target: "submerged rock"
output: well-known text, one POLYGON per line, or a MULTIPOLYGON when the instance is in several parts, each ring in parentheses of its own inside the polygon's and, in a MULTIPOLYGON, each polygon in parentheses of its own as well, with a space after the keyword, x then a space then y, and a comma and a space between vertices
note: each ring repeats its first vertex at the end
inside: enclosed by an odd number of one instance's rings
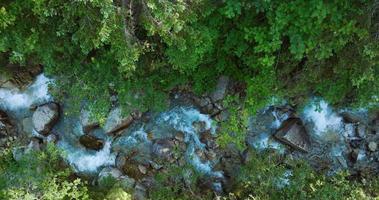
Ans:
POLYGON ((97 150, 97 151, 103 148, 104 144, 103 140, 100 139, 90 135, 84 135, 80 137, 79 140, 82 145, 89 149, 97 150))
POLYGON ((299 118, 291 118, 285 121, 284 121, 280 128, 276 131, 275 137, 280 141, 296 149, 304 152, 308 152, 310 149, 311 144, 309 135, 307 133, 304 126, 299 118))
POLYGON ((39 133, 45 136, 47 136, 51 130, 52 128, 58 120, 59 116, 59 108, 58 104, 54 103, 48 103, 41 106, 39 106, 33 114, 32 120, 34 129, 39 133))

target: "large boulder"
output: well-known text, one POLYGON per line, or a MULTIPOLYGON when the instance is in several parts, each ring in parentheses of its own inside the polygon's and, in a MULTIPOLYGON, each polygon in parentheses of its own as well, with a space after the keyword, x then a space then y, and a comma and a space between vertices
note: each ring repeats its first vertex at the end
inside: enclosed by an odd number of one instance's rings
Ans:
POLYGON ((304 126, 299 118, 290 118, 283 122, 281 126, 277 131, 275 135, 276 138, 280 141, 296 149, 304 152, 308 152, 310 149, 311 143, 310 138, 306 131, 304 126))
POLYGON ((28 67, 25 67, 14 64, 8 64, 4 67, 4 71, 1 72, 0 77, 0 88, 12 89, 21 90, 23 89, 30 84, 34 80, 35 76, 36 76, 42 72, 42 67, 39 65, 35 65, 31 63, 28 63, 28 67))
POLYGON ((84 146, 89 149, 95 150, 97 151, 102 149, 104 145, 104 144, 103 140, 100 139, 90 135, 84 135, 79 138, 79 142, 84 146))
POLYGON ((112 110, 109 115, 105 125, 104 129, 107 134, 114 134, 128 128, 133 122, 133 121, 141 118, 142 114, 141 112, 137 111, 135 111, 131 113, 125 117, 123 117, 122 112, 120 108, 115 108, 117 109, 112 110))
POLYGON ((34 129, 39 133, 45 136, 47 136, 51 130, 58 120, 59 118, 59 108, 58 104, 54 103, 48 103, 41 106, 39 106, 33 114, 32 118, 33 124, 34 129))
POLYGON ((105 181, 109 178, 116 180, 119 180, 120 177, 124 175, 122 173, 119 169, 111 167, 104 167, 100 172, 98 176, 98 181, 99 183, 103 183, 105 181))
POLYGON ((221 76, 218 80, 216 88, 211 94, 210 96, 213 102, 215 102, 223 100, 227 92, 228 87, 229 83, 229 78, 225 76, 221 76))

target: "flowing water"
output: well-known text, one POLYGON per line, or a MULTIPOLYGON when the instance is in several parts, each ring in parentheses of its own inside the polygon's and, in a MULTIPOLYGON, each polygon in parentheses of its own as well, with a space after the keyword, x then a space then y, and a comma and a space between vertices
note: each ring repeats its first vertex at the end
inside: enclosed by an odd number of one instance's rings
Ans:
MULTIPOLYGON (((138 122, 116 139, 106 134, 103 129, 94 130, 93 134, 104 141, 104 148, 98 151, 86 149, 79 142, 79 137, 83 135, 82 127, 78 116, 66 116, 62 114, 58 123, 51 132, 59 136, 58 146, 64 151, 67 162, 77 171, 91 174, 99 171, 102 167, 115 165, 117 152, 126 152, 133 148, 148 152, 152 145, 152 139, 174 138, 176 134, 184 134, 184 140, 186 147, 184 155, 187 162, 201 173, 216 177, 223 177, 222 171, 213 171, 214 161, 201 159, 196 152, 204 150, 205 144, 201 142, 200 138, 204 130, 200 130, 193 124, 204 123, 202 129, 208 130, 212 135, 216 134, 216 126, 209 116, 201 113, 193 107, 175 106, 165 112, 154 114, 152 119, 147 122, 138 122), (151 139, 148 134, 152 134, 151 139)), ((322 156, 336 157, 346 155, 346 139, 354 136, 355 127, 351 124, 346 124, 335 110, 324 101, 312 101, 299 113, 308 133, 315 143, 321 145, 323 149, 322 156)), ((29 108, 43 104, 54 100, 48 92, 49 85, 54 81, 42 74, 37 76, 35 82, 23 91, 0 88, 0 109, 4 110, 11 114, 19 121, 31 116, 33 111, 29 108)), ((289 111, 283 111, 273 106, 269 106, 251 120, 247 140, 248 144, 259 150, 274 149, 281 153, 286 152, 288 148, 274 139, 273 134, 290 115, 289 111)), ((361 109, 358 115, 366 115, 367 111, 361 109)), ((359 159, 363 159, 365 155, 360 155, 359 159)), ((284 180, 284 185, 288 184, 284 180)))

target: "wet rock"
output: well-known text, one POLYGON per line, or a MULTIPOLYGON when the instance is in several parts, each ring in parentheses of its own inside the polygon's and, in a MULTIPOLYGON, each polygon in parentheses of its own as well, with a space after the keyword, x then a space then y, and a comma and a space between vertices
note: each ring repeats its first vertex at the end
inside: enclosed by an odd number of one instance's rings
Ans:
POLYGON ((135 179, 131 178, 127 176, 124 175, 118 178, 121 180, 119 181, 121 186, 124 190, 129 190, 135 187, 136 182, 135 179))
POLYGON ((226 110, 221 111, 217 116, 216 114, 215 119, 219 122, 224 122, 228 120, 230 116, 230 113, 226 110))
POLYGON ((152 188, 154 187, 156 183, 153 177, 147 177, 143 178, 140 182, 145 188, 152 188))
POLYGON ((377 143, 375 142, 369 142, 368 147, 368 148, 371 152, 375 152, 377 149, 377 143))
POLYGON ((151 168, 156 169, 154 170, 158 170, 162 169, 163 166, 158 164, 157 163, 153 161, 149 161, 151 168))
POLYGON ((9 139, 16 136, 17 134, 17 132, 16 127, 15 127, 6 113, 0 110, 0 146, 7 146, 7 144, 6 144, 9 139))
POLYGON ((361 124, 359 124, 356 128, 356 132, 358 137, 363 138, 365 138, 367 133, 367 130, 365 125, 361 124))
POLYGON ((365 158, 365 154, 364 151, 363 151, 359 149, 353 149, 350 154, 350 158, 353 163, 355 163, 359 161, 361 161, 365 158))
POLYGON ((28 67, 24 67, 16 64, 9 64, 5 66, 5 69, 6 73, 2 73, 4 74, 0 77, 0 87, 9 89, 13 89, 22 90, 32 82, 36 76, 42 72, 42 68, 40 65, 36 65, 29 62, 28 67))
POLYGON ((146 174, 147 172, 147 168, 146 167, 142 165, 138 165, 138 168, 139 170, 142 174, 146 174))
POLYGON ((111 167, 106 167, 102 169, 98 175, 98 182, 101 184, 105 182, 108 179, 120 180, 120 179, 123 175, 121 171, 119 169, 111 167))
POLYGON ((135 200, 143 200, 147 199, 147 190, 142 184, 138 183, 137 183, 134 189, 134 194, 133 196, 135 200))
POLYGON ((145 174, 141 173, 140 168, 139 170, 139 165, 141 165, 141 163, 137 161, 132 157, 128 157, 123 154, 119 154, 116 158, 116 167, 124 172, 127 176, 132 178, 136 180, 139 180, 145 176, 145 174))
POLYGON ((203 108, 207 107, 207 106, 212 104, 212 102, 210 98, 208 97, 198 97, 194 96, 193 99, 194 103, 201 108, 203 108))
POLYGON ((283 123, 276 133, 275 136, 278 140, 296 149, 304 152, 308 152, 310 149, 311 144, 309 135, 307 133, 300 119, 298 118, 290 118, 283 122, 283 123))
POLYGON ((348 166, 346 161, 344 157, 342 156, 337 156, 337 158, 336 156, 337 160, 344 169, 346 169, 348 166))
POLYGON ((184 142, 184 139, 185 137, 183 132, 177 132, 179 133, 175 134, 174 138, 178 141, 180 142, 184 142))
POLYGON ((208 130, 206 124, 206 122, 202 121, 194 121, 196 122, 192 122, 194 123, 192 124, 194 128, 197 133, 202 133, 208 130))
POLYGON ((41 148, 42 140, 38 138, 34 137, 33 137, 29 143, 25 151, 27 153, 33 151, 39 151, 41 148))
POLYGON ((115 108, 117 109, 112 110, 108 117, 107 121, 105 125, 104 129, 107 134, 114 134, 128 128, 133 122, 136 119, 141 116, 140 112, 133 112, 133 113, 128 115, 125 117, 122 116, 122 113, 120 108, 115 108))
POLYGON ((13 159, 16 161, 20 161, 23 157, 25 150, 25 148, 23 147, 17 147, 13 149, 12 152, 13 159))
POLYGON ((45 136, 47 136, 51 130, 54 125, 55 125, 59 118, 59 108, 58 104, 54 103, 49 103, 38 107, 36 111, 33 114, 32 118, 34 129, 39 133, 45 136))
POLYGON ((24 118, 22 121, 22 128, 23 132, 29 134, 27 135, 32 135, 34 129, 32 117, 26 117, 28 118, 24 118))
POLYGON ((229 83, 229 78, 225 76, 221 76, 218 80, 216 88, 212 93, 210 96, 213 102, 216 102, 224 99, 227 92, 228 87, 229 83))
POLYGON ((48 136, 44 138, 44 142, 47 143, 56 143, 58 140, 58 136, 55 134, 52 134, 48 135, 48 136))
POLYGON ((360 116, 354 113, 345 111, 345 112, 340 113, 340 115, 343 119, 345 123, 359 123, 364 121, 360 116))
POLYGON ((85 147, 89 149, 95 150, 97 151, 102 149, 104 145, 104 144, 103 140, 100 139, 90 135, 84 135, 79 138, 79 142, 85 147))
POLYGON ((91 119, 90 113, 89 111, 83 110, 82 109, 80 116, 80 122, 83 128, 83 132, 86 133, 88 133, 94 129, 98 128, 100 126, 99 122, 98 122, 92 118, 91 119))
POLYGON ((172 150, 174 149, 175 145, 174 141, 167 139, 157 139, 159 140, 155 140, 152 149, 153 147, 153 154, 161 158, 163 158, 167 160, 171 160, 173 154, 172 150))

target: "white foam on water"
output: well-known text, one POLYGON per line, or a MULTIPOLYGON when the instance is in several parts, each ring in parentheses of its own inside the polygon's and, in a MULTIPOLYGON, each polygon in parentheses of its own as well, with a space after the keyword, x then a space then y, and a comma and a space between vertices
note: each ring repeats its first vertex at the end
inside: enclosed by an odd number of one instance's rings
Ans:
POLYGON ((195 152, 196 149, 204 149, 205 144, 201 143, 199 138, 199 134, 193 125, 194 122, 205 122, 205 130, 210 130, 211 134, 215 134, 215 128, 212 124, 212 119, 207 115, 202 114, 197 110, 193 108, 183 107, 177 107, 169 111, 162 113, 158 120, 161 123, 165 123, 170 125, 175 129, 180 131, 184 133, 185 137, 185 141, 188 145, 186 153, 187 159, 199 172, 210 175, 218 177, 222 177, 223 176, 221 172, 216 172, 212 170, 212 164, 208 161, 202 162, 199 156, 195 152))
POLYGON ((278 129, 284 121, 288 119, 289 115, 288 117, 288 113, 285 113, 281 115, 275 110, 273 111, 272 112, 273 117, 274 115, 275 120, 272 124, 272 126, 271 127, 275 129, 278 129))
POLYGON ((96 172, 102 167, 115 165, 116 154, 111 153, 111 141, 106 141, 103 148, 99 151, 93 152, 95 151, 89 151, 82 148, 75 147, 61 140, 58 144, 64 151, 66 155, 66 158, 69 164, 73 167, 75 171, 84 172, 96 172))
POLYGON ((146 132, 144 130, 142 126, 139 130, 135 131, 130 135, 126 137, 120 137, 120 139, 119 143, 128 147, 132 147, 141 143, 148 143, 150 142, 147 137, 148 137, 146 132))
POLYGON ((285 149, 283 145, 276 141, 272 139, 270 134, 264 133, 263 133, 254 137, 254 141, 251 145, 256 149, 260 151, 268 149, 274 149, 278 151, 280 153, 284 153, 285 151, 285 149))
POLYGON ((197 147, 203 148, 205 146, 200 141, 195 129, 193 125, 194 122, 205 122, 205 128, 213 134, 215 133, 215 128, 212 124, 212 119, 207 115, 202 114, 197 110, 193 108, 177 107, 167 112, 163 113, 158 121, 162 123, 166 123, 170 125, 177 130, 182 131, 185 135, 185 142, 194 142, 197 147))
POLYGON ((313 103, 305 108, 303 114, 306 122, 312 122, 314 126, 314 133, 320 137, 324 135, 327 131, 331 131, 340 132, 343 128, 343 121, 341 117, 336 114, 324 100, 319 101, 319 107, 314 103, 313 103))
POLYGON ((52 98, 48 91, 49 84, 53 82, 52 79, 47 78, 44 74, 39 74, 36 78, 35 82, 31 85, 24 91, 0 88, 0 108, 11 111, 17 111, 21 109, 28 109, 32 105, 37 104, 41 104, 50 101, 52 98))

